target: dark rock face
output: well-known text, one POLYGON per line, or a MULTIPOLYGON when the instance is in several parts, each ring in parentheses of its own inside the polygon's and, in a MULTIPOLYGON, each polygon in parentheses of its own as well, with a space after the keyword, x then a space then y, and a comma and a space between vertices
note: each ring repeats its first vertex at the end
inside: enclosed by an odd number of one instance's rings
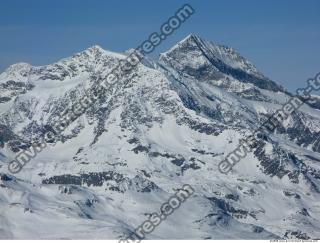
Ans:
POLYGON ((230 215, 236 218, 245 218, 249 216, 253 218, 257 217, 256 216, 254 212, 250 212, 246 210, 234 208, 231 204, 222 199, 220 199, 215 197, 211 197, 209 198, 208 198, 213 204, 225 213, 230 215))
POLYGON ((9 80, 4 83, 0 83, 0 92, 1 90, 0 97, 0 103, 5 103, 13 99, 17 96, 23 94, 24 94, 31 90, 35 87, 33 84, 29 83, 22 82, 11 80, 9 80), (2 95, 2 93, 6 93, 6 95, 2 95))
MULTIPOLYGON (((70 174, 55 176, 42 180, 42 184, 51 184, 66 185, 87 186, 100 187, 107 183, 106 185, 108 190, 120 192, 124 193, 127 187, 131 188, 138 192, 151 192, 160 188, 157 185, 151 181, 141 177, 137 176, 132 179, 125 177, 121 174, 111 171, 106 172, 92 172, 87 174, 75 175, 70 175, 70 174), (108 184, 108 182, 112 182, 116 183, 116 187, 114 184, 108 184)), ((65 189, 66 193, 71 191, 69 189, 65 189)))
POLYGON ((294 239, 307 240, 311 238, 307 235, 307 234, 300 231, 300 230, 298 231, 287 231, 284 236, 284 238, 289 239, 294 239))
POLYGON ((45 179, 41 182, 44 184, 51 184, 72 185, 77 185, 98 186, 102 186, 105 181, 109 181, 112 180, 118 183, 122 182, 124 179, 122 175, 110 171, 108 172, 102 172, 96 173, 94 172, 86 174, 81 174, 80 176, 72 175, 68 175, 54 176, 50 178, 46 179, 45 179))
POLYGON ((11 177, 6 174, 4 174, 0 173, 0 180, 5 181, 12 181, 13 179, 11 177))

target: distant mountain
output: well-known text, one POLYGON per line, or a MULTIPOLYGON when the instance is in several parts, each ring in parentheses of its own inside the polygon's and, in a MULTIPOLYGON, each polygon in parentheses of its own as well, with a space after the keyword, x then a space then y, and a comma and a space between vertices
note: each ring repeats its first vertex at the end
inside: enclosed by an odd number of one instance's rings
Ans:
POLYGON ((131 75, 129 83, 122 86, 127 80, 121 79, 115 84, 122 88, 114 92, 107 90, 103 97, 61 134, 57 143, 51 144, 17 174, 11 175, 6 165, 20 150, 29 147, 31 140, 39 140, 64 110, 82 98, 85 90, 95 84, 97 75, 105 75, 128 55, 111 52, 95 46, 50 65, 36 67, 23 63, 12 65, 0 75, 0 191, 0 239, 115 239, 129 234, 147 218, 148 213, 159 211, 160 206, 184 184, 190 184, 195 190, 195 194, 147 237, 150 239, 315 239, 320 237, 319 229, 320 213, 319 203, 320 169, 320 110, 315 106, 304 105, 271 134, 263 134, 258 146, 228 174, 221 174, 217 165, 239 144, 239 140, 249 135, 293 95, 281 86, 262 74, 256 67, 231 48, 214 44, 195 35, 189 35, 155 60, 145 59, 131 75))

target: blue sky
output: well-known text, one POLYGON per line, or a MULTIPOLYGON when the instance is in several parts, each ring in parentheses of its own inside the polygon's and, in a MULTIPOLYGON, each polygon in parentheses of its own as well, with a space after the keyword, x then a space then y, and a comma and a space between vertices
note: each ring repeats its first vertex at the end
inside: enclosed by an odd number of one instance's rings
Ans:
POLYGON ((26 62, 36 65, 49 64, 95 44, 107 49, 121 52, 137 46, 153 32, 158 31, 161 24, 177 10, 182 4, 187 3, 191 4, 196 12, 187 22, 156 49, 153 55, 155 57, 161 52, 167 49, 191 32, 214 42, 231 46, 257 66, 261 71, 272 79, 282 84, 290 90, 305 86, 306 79, 314 76, 320 69, 319 55, 320 51, 320 1, 316 0, 277 0, 259 1, 255 0, 185 1, 176 0, 148 1, 144 0, 136 1, 68 0, 3 0, 0 4, 0 72, 12 64, 18 62, 26 62))

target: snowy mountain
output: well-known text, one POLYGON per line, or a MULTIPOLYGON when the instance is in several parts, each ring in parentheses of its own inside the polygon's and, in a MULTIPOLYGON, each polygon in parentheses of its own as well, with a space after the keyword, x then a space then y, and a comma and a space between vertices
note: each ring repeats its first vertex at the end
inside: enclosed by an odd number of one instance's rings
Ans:
MULTIPOLYGON (((129 83, 114 93, 109 91, 61 134, 57 143, 51 144, 41 153, 26 165, 20 173, 13 175, 8 171, 7 165, 19 151, 30 146, 30 140, 39 141, 62 111, 80 99, 87 88, 95 84, 97 75, 106 74, 128 55, 111 52, 95 46, 51 65, 36 67, 23 63, 12 65, 0 75, 0 239, 117 239, 131 232, 161 206, 181 185, 190 184, 196 192, 182 206, 156 228, 146 239, 313 239, 320 238, 320 209, 319 205, 320 167, 320 110, 315 106, 304 105, 271 134, 263 134, 258 146, 228 174, 220 173, 217 165, 239 144, 239 140, 247 136, 293 95, 258 71, 256 67, 231 48, 214 44, 194 35, 189 35, 155 60, 144 60, 131 75, 129 83)), ((126 80, 119 80, 116 85, 120 85, 126 80)))

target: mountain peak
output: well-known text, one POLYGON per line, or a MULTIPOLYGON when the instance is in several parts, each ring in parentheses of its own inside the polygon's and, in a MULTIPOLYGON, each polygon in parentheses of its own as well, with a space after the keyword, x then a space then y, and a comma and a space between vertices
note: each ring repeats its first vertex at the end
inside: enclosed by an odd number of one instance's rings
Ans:
POLYGON ((172 67, 177 70, 188 74, 198 80, 218 80, 231 77, 245 83, 250 83, 260 88, 276 91, 283 90, 283 88, 266 77, 249 61, 238 53, 232 48, 225 46, 215 44, 200 37, 194 34, 190 34, 175 45, 166 52, 162 53, 159 58, 160 62, 172 67))
POLYGON ((3 81, 3 80, 6 81, 10 80, 10 79, 18 81, 22 81, 25 80, 32 67, 32 65, 28 63, 22 62, 18 63, 17 63, 10 66, 2 73, 0 73, 0 80, 3 81))
POLYGON ((74 55, 73 58, 76 57, 83 56, 90 57, 94 59, 99 59, 102 57, 106 56, 119 59, 125 58, 125 55, 115 52, 104 49, 100 46, 98 45, 94 45, 74 55))
POLYGON ((86 49, 86 51, 97 52, 105 52, 105 51, 101 46, 97 45, 94 45, 86 49))
POLYGON ((190 33, 190 34, 185 37, 185 38, 180 41, 180 43, 184 43, 182 42, 193 40, 193 41, 199 39, 200 39, 202 38, 197 35, 192 33, 190 33))
POLYGON ((194 43, 192 44, 196 45, 199 40, 201 40, 202 39, 198 36, 192 33, 191 33, 188 35, 176 44, 173 46, 167 51, 163 53, 160 54, 162 55, 166 55, 166 54, 171 52, 177 49, 178 48, 179 48, 188 44, 194 43))
POLYGON ((23 62, 21 62, 13 64, 6 69, 5 72, 9 73, 16 72, 18 70, 27 70, 31 68, 32 66, 31 64, 23 62))

